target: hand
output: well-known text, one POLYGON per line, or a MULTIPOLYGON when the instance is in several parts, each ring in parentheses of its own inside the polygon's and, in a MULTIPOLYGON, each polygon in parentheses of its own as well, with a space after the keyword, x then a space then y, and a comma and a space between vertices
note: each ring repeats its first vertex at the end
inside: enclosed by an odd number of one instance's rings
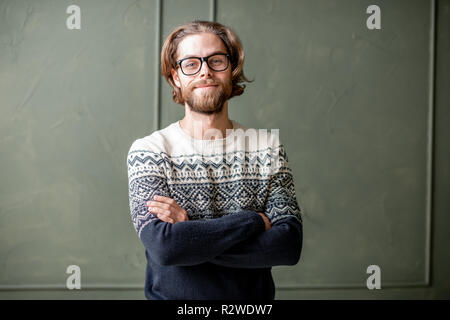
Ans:
POLYGON ((258 213, 260 212, 257 213, 263 218, 265 225, 265 229, 267 230, 271 228, 271 223, 269 219, 262 213, 258 213))
POLYGON ((163 221, 168 222, 172 224, 178 222, 186 221, 189 220, 187 213, 183 208, 178 205, 174 199, 162 196, 155 196, 153 201, 148 201, 146 204, 150 213, 156 214, 159 219, 163 221))

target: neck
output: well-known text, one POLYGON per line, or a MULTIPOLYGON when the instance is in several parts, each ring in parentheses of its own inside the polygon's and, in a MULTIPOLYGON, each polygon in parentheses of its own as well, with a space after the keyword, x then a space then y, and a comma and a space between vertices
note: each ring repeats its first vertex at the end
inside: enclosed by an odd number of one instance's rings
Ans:
POLYGON ((182 129, 188 133, 192 137, 196 139, 207 140, 221 139, 226 137, 226 129, 233 129, 233 125, 231 121, 228 117, 228 101, 226 101, 220 113, 208 114, 204 114, 192 111, 188 105, 185 105, 185 117, 180 122, 182 129))

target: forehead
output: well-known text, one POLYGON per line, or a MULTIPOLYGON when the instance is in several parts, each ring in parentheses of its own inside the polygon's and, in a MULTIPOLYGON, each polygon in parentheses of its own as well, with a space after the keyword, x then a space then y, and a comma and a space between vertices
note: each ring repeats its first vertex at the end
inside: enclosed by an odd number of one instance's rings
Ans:
POLYGON ((227 53, 226 47, 220 37, 214 34, 210 33, 200 33, 198 34, 190 35, 183 38, 183 39, 179 44, 177 50, 177 59, 181 59, 185 57, 191 56, 195 56, 204 57, 216 52, 220 52, 227 53))

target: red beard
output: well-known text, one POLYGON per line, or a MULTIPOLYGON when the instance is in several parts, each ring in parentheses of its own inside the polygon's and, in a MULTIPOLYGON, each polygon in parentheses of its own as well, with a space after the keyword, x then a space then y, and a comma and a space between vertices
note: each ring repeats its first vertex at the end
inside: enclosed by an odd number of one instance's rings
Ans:
POLYGON ((192 111, 207 114, 219 113, 222 111, 224 104, 229 98, 231 94, 232 88, 231 84, 227 84, 219 81, 209 80, 199 80, 182 89, 182 94, 184 101, 188 104, 192 111), (203 85, 215 85, 215 87, 207 89, 194 89, 198 86, 202 86, 203 85))

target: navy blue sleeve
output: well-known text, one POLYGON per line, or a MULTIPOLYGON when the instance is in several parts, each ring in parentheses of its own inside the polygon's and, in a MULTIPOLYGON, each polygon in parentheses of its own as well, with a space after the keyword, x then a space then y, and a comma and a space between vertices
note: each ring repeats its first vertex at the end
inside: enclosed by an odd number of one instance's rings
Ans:
POLYGON ((247 210, 231 213, 219 218, 202 220, 190 220, 173 224, 158 219, 156 215, 149 212, 145 202, 153 199, 155 195, 171 197, 166 178, 161 168, 162 162, 160 155, 144 150, 131 150, 128 156, 129 200, 132 220, 137 233, 148 252, 150 258, 160 265, 174 265, 183 266, 199 264, 210 260, 232 246, 252 236, 265 230, 264 221, 256 212, 247 210))
POLYGON ((270 229, 256 235, 233 246, 211 260, 212 263, 228 267, 245 268, 265 268, 280 265, 294 265, 299 261, 302 248, 302 224, 295 218, 291 217, 275 222, 270 229))
POLYGON ((173 224, 156 219, 144 227, 141 232, 140 237, 151 258, 159 265, 184 266, 200 264, 211 260, 218 255, 234 245, 264 231, 265 228, 263 219, 254 211, 242 211, 214 219, 198 220, 179 222, 173 224))
POLYGON ((284 146, 280 144, 271 151, 270 155, 273 172, 270 178, 268 196, 264 205, 264 214, 268 217, 272 224, 271 228, 256 236, 234 246, 220 255, 214 258, 211 262, 225 266, 231 267, 252 268, 261 268, 282 265, 294 265, 299 261, 302 247, 303 235, 301 212, 296 197, 292 172, 289 166, 287 154, 284 146))

